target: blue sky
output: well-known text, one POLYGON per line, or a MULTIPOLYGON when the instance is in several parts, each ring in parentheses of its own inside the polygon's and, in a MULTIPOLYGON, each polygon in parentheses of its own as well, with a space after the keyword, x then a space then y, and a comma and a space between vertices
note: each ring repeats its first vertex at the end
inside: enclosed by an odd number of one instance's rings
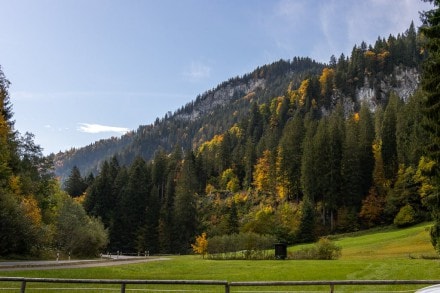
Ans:
POLYGON ((322 62, 328 62, 331 55, 350 54, 353 45, 361 42, 374 43, 378 36, 396 35, 405 31, 412 20, 419 26, 419 12, 430 8, 429 4, 416 0, 174 0, 1 0, 0 66, 11 83, 10 92, 17 129, 22 133, 28 131, 35 134, 37 143, 42 146, 46 154, 83 146, 103 138, 120 135, 128 130, 135 130, 140 125, 150 124, 158 117, 163 117, 167 111, 173 111, 225 80, 251 71, 257 67, 281 59, 290 59, 296 56, 307 56, 322 62))

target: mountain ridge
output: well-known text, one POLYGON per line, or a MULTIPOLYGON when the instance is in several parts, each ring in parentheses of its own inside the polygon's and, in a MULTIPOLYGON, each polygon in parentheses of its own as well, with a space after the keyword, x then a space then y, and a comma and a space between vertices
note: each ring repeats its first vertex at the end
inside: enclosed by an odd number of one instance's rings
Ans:
POLYGON ((97 173, 102 162, 114 156, 124 165, 129 165, 138 155, 149 161, 159 147, 169 152, 178 144, 184 149, 194 147, 210 139, 215 135, 225 131, 235 123, 237 123, 247 115, 247 108, 241 105, 249 105, 253 102, 259 103, 270 100, 273 95, 283 95, 288 83, 294 81, 298 84, 306 76, 317 74, 326 66, 309 58, 294 57, 291 61, 282 59, 274 63, 258 67, 252 72, 241 77, 232 78, 224 82, 200 95, 173 113, 169 112, 161 119, 157 118, 153 124, 141 125, 137 129, 119 137, 113 137, 96 141, 84 147, 75 148, 52 155, 54 161, 55 173, 63 182, 73 167, 77 166, 82 174, 97 173), (225 122, 223 126, 212 126, 208 125, 214 116, 218 115, 219 110, 230 114, 229 121, 225 122), (196 137, 190 140, 188 131, 196 137), (201 119, 207 120, 200 123, 201 119), (173 130, 179 132, 173 134, 173 130), (177 135, 180 139, 173 137, 177 135), (212 128, 216 128, 215 132, 212 128))

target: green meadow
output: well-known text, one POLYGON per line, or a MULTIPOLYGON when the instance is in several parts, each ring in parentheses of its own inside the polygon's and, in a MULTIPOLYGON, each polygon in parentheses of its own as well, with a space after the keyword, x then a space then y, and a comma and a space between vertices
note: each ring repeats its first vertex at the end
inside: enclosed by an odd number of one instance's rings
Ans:
MULTIPOLYGON (((227 260, 207 260, 195 255, 187 256, 171 256, 169 260, 107 267, 46 270, 16 271, 6 271, 0 272, 0 276, 11 276, 48 278, 103 279, 149 279, 172 280, 212 280, 243 281, 282 281, 317 280, 391 280, 440 279, 440 263, 430 242, 429 233, 429 224, 422 224, 410 228, 378 230, 340 236, 334 240, 336 244, 342 247, 342 257, 337 260, 274 260, 252 261, 239 260, 235 261, 227 260)), ((402 285, 398 286, 382 285, 375 286, 340 286, 335 288, 336 292, 366 292, 389 291, 410 292, 425 285, 402 285)), ((311 286, 307 287, 231 287, 231 292, 247 291, 282 292, 314 291, 329 292, 329 286, 311 286)), ((213 292, 225 292, 223 287, 192 286, 188 285, 178 287, 167 285, 145 285, 141 286, 127 285, 127 290, 141 289, 170 291, 179 289, 192 291, 213 292)), ((94 289, 86 292, 102 292, 113 289, 119 291, 119 286, 76 285, 84 289, 100 287, 105 289, 94 289)), ((43 288, 41 292, 52 292, 50 288, 59 288, 60 284, 40 284, 28 284, 27 289, 38 288, 43 288)), ((18 284, 1 283, 0 287, 5 288, 11 286, 18 288, 18 284)), ((289 247, 289 251, 303 248, 305 245, 289 247)), ((32 289, 28 292, 37 292, 32 289)))

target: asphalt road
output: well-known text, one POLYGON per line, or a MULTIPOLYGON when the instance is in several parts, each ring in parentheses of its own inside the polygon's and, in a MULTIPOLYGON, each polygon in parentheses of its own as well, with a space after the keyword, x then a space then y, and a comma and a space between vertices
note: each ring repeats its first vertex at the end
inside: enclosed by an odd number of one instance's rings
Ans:
POLYGON ((0 262, 0 271, 9 271, 32 270, 48 270, 66 268, 75 268, 98 267, 113 266, 129 264, 146 262, 157 261, 169 260, 171 258, 159 257, 148 257, 126 256, 118 256, 118 257, 87 260, 67 260, 35 261, 10 261, 0 262))

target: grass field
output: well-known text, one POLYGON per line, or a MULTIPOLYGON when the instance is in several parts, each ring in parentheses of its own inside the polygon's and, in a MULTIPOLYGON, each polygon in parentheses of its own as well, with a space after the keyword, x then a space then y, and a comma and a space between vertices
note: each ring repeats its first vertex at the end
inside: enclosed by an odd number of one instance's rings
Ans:
MULTIPOLYGON (((429 240, 428 223, 405 229, 392 229, 370 232, 359 235, 346 235, 335 241, 342 249, 342 255, 340 259, 331 261, 303 260, 275 260, 253 261, 207 260, 202 259, 198 256, 173 256, 169 261, 164 261, 118 266, 94 268, 21 271, 0 272, 0 276, 67 278, 130 279, 197 280, 258 281, 332 280, 359 280, 440 279, 440 263, 438 259, 425 259, 436 255, 429 240)), ((375 292, 388 290, 406 292, 424 285, 412 286, 341 287, 335 292, 375 292)), ((234 292, 252 290, 291 292, 301 290, 308 290, 328 292, 328 287, 287 288, 273 288, 263 287, 257 288, 237 287, 230 291, 234 292)), ((222 287, 189 287, 184 290, 195 291, 224 292, 222 287)), ((175 290, 175 287, 155 285, 154 290, 175 290)), ((49 287, 60 285, 29 284, 29 288, 36 287, 45 287, 49 293, 49 287)), ((289 247, 289 250, 299 249, 304 246, 289 247)), ((142 286, 142 288, 153 288, 150 286, 142 286)), ((3 283, 3 287, 12 285, 3 283)), ((97 290, 87 292, 105 292, 97 290)), ((133 286, 134 290, 140 286, 133 286)))

